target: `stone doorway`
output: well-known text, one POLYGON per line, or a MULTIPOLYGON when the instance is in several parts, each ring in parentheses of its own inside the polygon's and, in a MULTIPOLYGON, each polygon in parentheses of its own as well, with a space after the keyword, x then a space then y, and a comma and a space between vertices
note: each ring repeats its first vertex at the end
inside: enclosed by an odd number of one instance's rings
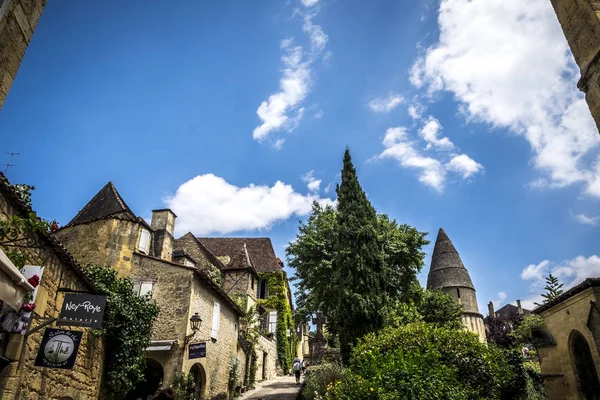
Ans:
POLYGON ((266 380, 267 378, 267 352, 263 352, 262 365, 262 380, 266 380))
POLYGON ((575 373, 578 382, 578 388, 586 400, 600 400, 600 382, 598 378, 597 372, 589 346, 584 336, 579 331, 573 331, 571 335, 571 350, 575 373))
POLYGON ((206 376, 205 371, 202 365, 198 363, 195 363, 190 370, 190 374, 194 377, 195 387, 195 394, 194 398, 197 400, 201 400, 205 399, 204 393, 206 388, 206 376))
POLYGON ((144 371, 144 380, 138 384, 133 392, 130 392, 126 398, 128 400, 144 400, 151 399, 157 391, 162 385, 164 374, 163 368, 159 362, 153 359, 147 359, 146 369, 144 371))

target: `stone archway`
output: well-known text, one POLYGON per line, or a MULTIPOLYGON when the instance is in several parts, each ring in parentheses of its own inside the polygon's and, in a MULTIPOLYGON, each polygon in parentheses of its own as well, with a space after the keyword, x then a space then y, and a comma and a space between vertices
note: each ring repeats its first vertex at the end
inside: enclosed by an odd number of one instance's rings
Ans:
POLYGON ((584 395, 585 400, 600 400, 600 382, 598 378, 597 372, 589 345, 586 339, 580 332, 573 330, 570 336, 570 347, 574 370, 577 381, 578 390, 584 395))
POLYGON ((162 386, 164 374, 164 371, 161 364, 156 360, 148 358, 145 370, 144 371, 144 380, 137 385, 134 391, 129 393, 126 398, 128 400, 137 400, 139 399, 146 400, 155 394, 158 389, 162 386))
POLYGON ((191 368, 189 373, 194 377, 194 381, 196 385, 195 394, 195 400, 201 400, 205 399, 206 385, 207 382, 206 375, 204 368, 200 363, 195 363, 191 368))

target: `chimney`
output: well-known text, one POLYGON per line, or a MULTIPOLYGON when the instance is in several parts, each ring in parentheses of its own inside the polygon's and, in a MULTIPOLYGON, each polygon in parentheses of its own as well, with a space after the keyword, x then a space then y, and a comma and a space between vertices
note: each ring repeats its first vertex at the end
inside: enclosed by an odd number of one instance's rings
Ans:
POLYGON ((172 261, 173 242, 174 238, 173 235, 176 215, 169 209, 152 210, 152 217, 151 226, 154 231, 154 243, 153 241, 154 256, 168 261, 172 261))
POLYGON ((491 300, 488 304, 488 308, 489 316, 490 318, 494 318, 495 316, 494 306, 492 301, 491 300))
POLYGON ((520 300, 516 300, 518 309, 518 313, 519 315, 523 315, 523 310, 521 305, 521 301, 520 300))

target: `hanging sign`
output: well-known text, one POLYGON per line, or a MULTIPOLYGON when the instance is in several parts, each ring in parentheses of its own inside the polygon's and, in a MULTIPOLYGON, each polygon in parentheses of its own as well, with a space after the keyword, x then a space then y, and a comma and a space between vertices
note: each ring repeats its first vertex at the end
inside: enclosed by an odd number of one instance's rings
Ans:
POLYGON ((106 295, 94 295, 82 293, 66 293, 60 314, 58 318, 57 325, 82 326, 100 329, 106 303, 106 295))
POLYGON ((58 329, 46 328, 34 365, 42 367, 66 369, 72 369, 75 363, 83 332, 58 329))
POLYGON ((189 359, 203 358, 206 357, 206 342, 200 342, 202 343, 190 344, 189 347, 189 359))

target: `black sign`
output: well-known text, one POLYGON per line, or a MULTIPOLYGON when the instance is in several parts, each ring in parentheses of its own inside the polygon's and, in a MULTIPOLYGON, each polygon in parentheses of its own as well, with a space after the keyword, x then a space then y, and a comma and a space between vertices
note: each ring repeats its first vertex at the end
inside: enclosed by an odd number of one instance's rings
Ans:
POLYGON ((85 327, 100 328, 106 303, 106 295, 96 295, 77 293, 68 293, 65 296, 60 314, 58 318, 57 325, 85 326, 85 327))
POLYGON ((202 343, 190 344, 189 347, 189 359, 202 358, 206 357, 206 342, 200 342, 202 343))
POLYGON ((82 337, 82 332, 78 331, 74 331, 48 328, 45 331, 34 365, 42 367, 66 369, 72 369, 76 359, 80 342, 82 337))

